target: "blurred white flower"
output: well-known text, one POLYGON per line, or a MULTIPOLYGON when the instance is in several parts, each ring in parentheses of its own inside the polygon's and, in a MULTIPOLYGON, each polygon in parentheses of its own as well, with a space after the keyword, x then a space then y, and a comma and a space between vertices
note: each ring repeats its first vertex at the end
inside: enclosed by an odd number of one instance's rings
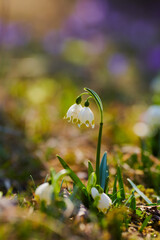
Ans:
POLYGON ((151 83, 151 89, 156 93, 160 93, 160 76, 159 74, 156 78, 155 77, 151 83))
POLYGON ((91 190, 91 195, 93 198, 94 199, 97 197, 99 197, 97 206, 98 210, 104 213, 104 215, 112 204, 112 202, 108 195, 104 193, 101 193, 101 195, 95 187, 94 186, 91 190))
POLYGON ((78 116, 79 112, 84 108, 80 105, 82 104, 78 104, 76 103, 72 105, 68 110, 64 118, 68 120, 70 123, 70 121, 75 122, 79 121, 78 120, 78 116))
POLYGON ((51 202, 51 196, 53 191, 53 187, 50 185, 49 184, 47 181, 46 183, 44 183, 37 187, 36 192, 35 190, 35 195, 38 196, 39 196, 40 200, 45 200, 47 203, 48 204, 52 203, 51 202))
POLYGON ((150 106, 146 112, 142 115, 142 119, 144 122, 144 123, 148 124, 148 126, 152 128, 156 128, 160 127, 160 105, 153 105, 151 106, 150 106))
POLYGON ((72 201, 67 197, 66 198, 65 196, 64 201, 66 205, 66 208, 64 212, 64 216, 68 218, 69 217, 72 215, 74 209, 74 205, 72 201))
POLYGON ((138 136, 142 138, 147 137, 149 134, 149 130, 150 132, 148 125, 147 124, 142 122, 139 122, 135 124, 133 128, 134 133, 138 136))
POLYGON ((94 115, 90 108, 88 107, 83 107, 79 113, 78 116, 78 124, 79 128, 82 124, 85 124, 88 128, 90 125, 93 129, 95 125, 94 124, 94 115))

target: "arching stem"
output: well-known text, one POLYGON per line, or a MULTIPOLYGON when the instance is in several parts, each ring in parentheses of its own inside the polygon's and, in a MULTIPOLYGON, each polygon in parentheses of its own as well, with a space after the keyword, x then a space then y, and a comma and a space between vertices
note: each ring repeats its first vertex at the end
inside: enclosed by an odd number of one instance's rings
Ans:
POLYGON ((97 93, 92 90, 88 88, 84 88, 84 90, 88 92, 90 96, 92 96, 94 99, 100 111, 100 122, 99 131, 98 140, 97 147, 96 162, 96 172, 97 180, 97 184, 100 184, 99 169, 100 165, 100 161, 101 145, 102 134, 103 124, 103 106, 100 98, 97 93))

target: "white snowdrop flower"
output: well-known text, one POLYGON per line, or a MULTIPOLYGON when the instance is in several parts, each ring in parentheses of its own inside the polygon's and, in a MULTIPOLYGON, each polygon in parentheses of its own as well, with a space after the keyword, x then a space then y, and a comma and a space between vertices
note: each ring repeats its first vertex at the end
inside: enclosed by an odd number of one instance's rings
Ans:
POLYGON ((104 193, 100 194, 96 188, 94 186, 91 190, 91 195, 93 198, 94 199, 97 197, 99 197, 97 206, 98 210, 104 213, 104 215, 112 204, 112 202, 108 195, 104 193))
POLYGON ((78 120, 78 116, 79 112, 84 108, 80 105, 82 104, 78 104, 76 103, 72 105, 68 110, 64 118, 68 120, 70 123, 70 121, 75 122, 79 121, 78 120))
POLYGON ((53 191, 53 187, 50 185, 49 184, 47 181, 46 183, 44 183, 37 187, 36 192, 35 190, 35 195, 39 196, 40 200, 45 200, 47 203, 48 204, 52 203, 51 202, 51 196, 53 191))
POLYGON ((103 194, 100 194, 100 198, 98 202, 98 206, 97 206, 99 210, 103 212, 104 213, 106 213, 108 209, 112 204, 112 202, 108 195, 105 194, 105 193, 101 193, 103 194))
POLYGON ((139 122, 135 124, 133 128, 134 133, 138 136, 142 138, 147 137, 148 136, 150 132, 149 128, 147 124, 143 122, 139 122))
POLYGON ((94 122, 94 115, 90 108, 88 107, 83 107, 79 113, 78 116, 78 125, 79 127, 83 124, 87 125, 85 126, 87 127, 91 126, 93 129, 95 125, 94 122))
POLYGON ((147 111, 143 114, 142 119, 145 123, 149 125, 149 127, 153 128, 158 127, 160 127, 160 105, 153 105, 149 107, 147 111))

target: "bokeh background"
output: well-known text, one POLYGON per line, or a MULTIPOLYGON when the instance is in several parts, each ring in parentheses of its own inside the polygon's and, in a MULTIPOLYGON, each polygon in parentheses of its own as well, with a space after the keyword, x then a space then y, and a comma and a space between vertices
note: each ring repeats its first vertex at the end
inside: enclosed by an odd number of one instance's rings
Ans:
POLYGON ((160 46, 159 42, 160 34, 160 19, 159 15, 160 5, 159 1, 155 1, 154 4, 150 1, 133 1, 129 2, 124 0, 120 2, 116 1, 103 0, 99 1, 95 0, 69 1, 42 0, 28 1, 25 3, 19 0, 12 1, 8 0, 2 0, 0 4, 1 9, 0 34, 1 60, 1 75, 11 79, 16 78, 35 79, 39 77, 54 77, 57 81, 61 80, 70 81, 82 87, 86 84, 100 90, 104 95, 106 99, 117 99, 121 101, 132 102, 141 99, 146 90, 149 90, 150 83, 159 74, 160 62, 160 46))
MULTIPOLYGON (((85 160, 90 159, 94 162, 98 126, 93 130, 81 130, 64 122, 62 119, 70 105, 74 103, 75 98, 86 86, 98 92, 104 102, 105 118, 103 144, 102 148, 111 151, 125 144, 138 144, 138 140, 133 131, 133 127, 142 112, 146 109, 149 104, 160 102, 160 97, 157 93, 158 85, 160 89, 160 1, 154 1, 100 0, 29 0, 25 1, 17 0, 0 0, 0 157, 1 165, 0 178, 4 189, 14 188, 20 190, 25 188, 30 175, 36 180, 45 177, 47 170, 50 166, 58 168, 55 154, 59 153, 72 163, 78 160, 78 165, 82 170, 86 170, 85 160)), ((91 106, 98 113, 95 104, 91 106)), ((82 178, 85 178, 84 172, 80 172, 82 178)), ((96 114, 96 123, 100 120, 96 114)))

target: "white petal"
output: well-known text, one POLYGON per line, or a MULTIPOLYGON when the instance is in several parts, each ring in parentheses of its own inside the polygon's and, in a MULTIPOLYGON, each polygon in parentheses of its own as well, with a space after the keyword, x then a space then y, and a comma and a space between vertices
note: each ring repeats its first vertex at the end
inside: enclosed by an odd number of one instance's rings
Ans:
POLYGON ((94 127, 94 115, 90 108, 89 107, 85 107, 79 112, 78 117, 78 118, 80 122, 80 124, 85 124, 88 128, 91 124, 92 127, 94 127))
POLYGON ((93 198, 94 199, 98 196, 100 195, 98 191, 95 187, 92 187, 91 191, 91 195, 93 198))
POLYGON ((97 206, 99 210, 105 213, 106 213, 108 208, 109 208, 112 203, 111 198, 110 200, 109 196, 104 193, 102 193, 101 195, 100 193, 100 198, 98 202, 98 206, 97 206))
POLYGON ((72 119, 72 122, 76 120, 77 121, 78 120, 78 116, 79 112, 83 109, 81 105, 82 104, 76 104, 76 103, 72 105, 68 110, 66 114, 65 118, 69 120, 67 121, 71 121, 72 119))
POLYGON ((158 125, 156 126, 160 126, 160 106, 158 105, 153 105, 149 107, 147 111, 143 114, 142 119, 143 121, 144 119, 144 122, 151 126, 158 125))
POLYGON ((66 208, 64 212, 65 217, 70 217, 72 214, 74 209, 74 205, 71 200, 67 197, 68 198, 64 198, 64 201, 66 205, 66 208))
POLYGON ((51 195, 53 191, 53 189, 51 185, 50 186, 48 182, 46 183, 44 183, 37 187, 36 192, 35 190, 35 195, 38 195, 40 199, 40 200, 44 200, 49 204, 51 201, 51 195))

